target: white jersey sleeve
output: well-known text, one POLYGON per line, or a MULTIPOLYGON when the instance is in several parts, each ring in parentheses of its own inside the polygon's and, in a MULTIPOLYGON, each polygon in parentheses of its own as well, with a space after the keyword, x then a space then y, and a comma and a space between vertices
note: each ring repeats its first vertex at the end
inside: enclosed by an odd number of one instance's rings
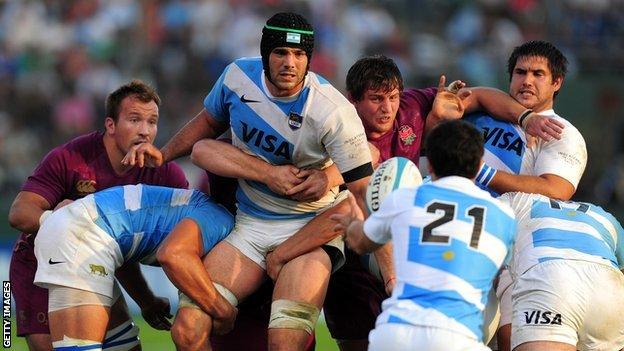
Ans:
POLYGON ((583 137, 577 128, 563 118, 556 116, 555 118, 565 124, 561 139, 547 142, 541 142, 540 149, 535 160, 534 171, 534 175, 551 174, 559 176, 569 181, 576 189, 583 173, 587 162, 587 154, 586 145, 583 137))
POLYGON ((384 244, 391 241, 391 227, 395 218, 402 213, 410 210, 415 194, 415 189, 406 189, 404 188, 395 190, 384 199, 378 211, 374 212, 364 223, 364 234, 372 241, 379 244, 384 244))
MULTIPOLYGON (((372 161, 364 128, 355 108, 351 104, 339 106, 325 121, 322 130, 321 141, 333 161, 343 175, 348 172, 360 166, 371 163, 372 161)), ((359 176, 354 179, 345 179, 346 183, 359 179, 359 176)))

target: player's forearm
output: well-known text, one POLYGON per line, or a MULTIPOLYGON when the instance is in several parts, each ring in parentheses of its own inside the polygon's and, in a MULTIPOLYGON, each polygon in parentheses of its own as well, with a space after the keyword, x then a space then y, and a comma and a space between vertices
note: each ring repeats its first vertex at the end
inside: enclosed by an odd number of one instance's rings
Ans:
POLYGON ((369 215, 365 200, 366 198, 366 191, 370 177, 370 176, 365 177, 350 183, 347 183, 347 188, 352 194, 363 213, 366 219, 369 215))
POLYGON ((553 176, 561 179, 548 179, 548 177, 539 176, 519 175, 512 174, 498 170, 488 187, 498 193, 512 192, 516 191, 528 193, 535 193, 544 195, 556 199, 565 200, 569 200, 574 193, 575 189, 570 183, 557 176, 553 176))
POLYGON ((200 258, 196 253, 190 252, 177 251, 161 254, 159 254, 158 259, 165 273, 174 285, 191 299, 205 312, 214 318, 219 319, 227 318, 231 315, 233 307, 216 290, 200 258))
POLYGON ((328 184, 329 182, 328 188, 330 189, 340 185, 344 184, 344 180, 336 164, 332 164, 332 166, 328 167, 323 170, 327 176, 328 178, 328 184))
POLYGON ((11 226, 16 229, 26 233, 35 234, 39 230, 41 215, 47 210, 51 209, 51 207, 43 197, 33 193, 21 191, 16 197, 9 211, 8 219, 11 226))
POLYGON ((380 269, 381 274, 384 279, 384 283, 387 285, 388 282, 395 277, 396 274, 393 263, 393 249, 392 242, 388 242, 374 251, 375 258, 380 269))
POLYGON ((466 100, 466 113, 467 113, 479 110, 485 110, 495 118, 515 124, 517 124, 518 117, 527 109, 519 103, 508 94, 497 89, 485 87, 475 87, 470 89, 472 93, 466 100))
POLYGON ((350 208, 347 201, 342 202, 322 213, 313 219, 297 232, 277 247, 273 252, 281 262, 287 262, 301 255, 309 252, 325 244, 335 238, 337 234, 334 230, 335 223, 329 218, 331 215, 340 213, 345 214, 349 212, 350 208))
POLYGON ((263 182, 267 176, 271 174, 271 165, 264 161, 253 156, 247 154, 231 144, 215 140, 205 139, 200 141, 193 147, 193 151, 191 157, 192 162, 199 167, 219 176, 234 178, 239 178, 263 182))
POLYGON ((194 144, 198 141, 204 138, 216 138, 225 131, 226 126, 217 122, 209 115, 207 111, 203 110, 179 130, 167 143, 161 150, 162 155, 165 162, 173 160, 190 154, 194 144))
POLYGON ((151 290, 141 271, 139 263, 126 263, 124 264, 116 270, 115 275, 120 284, 122 285, 128 294, 137 304, 141 309, 144 306, 148 305, 154 300, 155 296, 151 290))

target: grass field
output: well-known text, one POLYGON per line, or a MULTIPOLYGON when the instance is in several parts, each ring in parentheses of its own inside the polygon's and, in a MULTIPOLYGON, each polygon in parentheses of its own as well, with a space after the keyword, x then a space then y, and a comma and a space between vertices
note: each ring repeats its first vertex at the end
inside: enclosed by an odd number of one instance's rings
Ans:
MULTIPOLYGON (((148 326, 140 316, 135 316, 134 320, 140 326, 140 335, 143 350, 150 351, 162 351, 175 350, 175 348, 168 332, 158 331, 148 326)), ((334 341, 330 336, 324 322, 322 320, 317 324, 316 335, 316 351, 339 351, 334 341)), ((15 321, 12 321, 12 330, 13 334, 11 339, 12 341, 11 350, 22 351, 27 351, 28 349, 25 342, 25 339, 16 337, 15 334, 15 321)))

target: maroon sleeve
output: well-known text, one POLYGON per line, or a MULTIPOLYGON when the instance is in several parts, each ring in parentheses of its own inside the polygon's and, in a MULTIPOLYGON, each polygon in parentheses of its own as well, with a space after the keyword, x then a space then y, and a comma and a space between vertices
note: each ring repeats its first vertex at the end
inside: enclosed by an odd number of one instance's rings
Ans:
POLYGON ((157 185, 167 186, 168 187, 188 189, 189 187, 189 183, 182 168, 175 162, 172 161, 163 166, 165 168, 161 179, 162 183, 157 185))
POLYGON ((31 176, 30 175, 21 190, 35 193, 45 198, 53 208, 58 203, 64 199, 64 195, 67 191, 69 179, 67 179, 68 169, 67 158, 67 151, 62 146, 54 149, 49 153, 46 156, 37 167, 31 176))
POLYGON ((404 90, 403 94, 403 98, 406 104, 408 109, 412 108, 416 108, 420 109, 422 116, 423 120, 426 118, 431 109, 437 93, 437 88, 433 87, 429 87, 431 88, 417 89, 409 88, 404 90))

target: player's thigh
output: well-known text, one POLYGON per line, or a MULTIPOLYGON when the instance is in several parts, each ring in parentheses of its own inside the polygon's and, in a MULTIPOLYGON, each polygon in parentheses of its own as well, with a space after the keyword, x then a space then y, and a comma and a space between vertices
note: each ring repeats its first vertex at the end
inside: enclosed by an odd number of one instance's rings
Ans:
POLYGON ((323 303, 331 270, 331 262, 329 257, 324 250, 318 248, 288 262, 282 269, 275 285, 273 299, 278 300, 282 299, 294 301, 301 301, 313 304, 320 308, 323 303))
POLYGON ((374 328, 376 319, 381 311, 381 303, 388 297, 382 282, 375 277, 363 266, 359 256, 351 250, 347 249, 346 254, 347 259, 345 265, 331 276, 330 279, 324 304, 324 313, 328 328, 333 338, 340 340, 357 342, 363 340, 367 342, 369 333, 374 328))
POLYGON ((132 318, 129 312, 127 304, 118 284, 115 280, 113 303, 110 310, 110 317, 109 324, 107 329, 109 330, 114 328, 132 319, 132 318))
POLYGON ((239 301, 253 293, 261 284, 265 278, 265 271, 257 264, 245 255, 239 250, 226 241, 220 241, 206 256, 203 260, 205 266, 213 282, 220 284, 229 290, 236 296, 239 301))
POLYGON ((29 351, 48 351, 52 350, 52 347, 50 334, 30 334, 25 336, 29 351))
POLYGON ((564 343, 547 341, 534 341, 532 342, 527 342, 520 345, 514 348, 513 351, 576 351, 576 346, 564 343))
POLYGON ((66 336, 77 339, 82 339, 103 342, 108 323, 109 308, 98 305, 81 305, 54 311, 49 313, 51 338, 53 342, 61 340, 66 336))
MULTIPOLYGON (((34 279, 37 268, 37 263, 32 244, 25 242, 21 242, 16 245, 11 258, 9 274, 16 312, 17 332, 18 336, 39 335, 49 335, 48 318, 48 290, 33 284, 34 279)), ((34 344, 40 344, 36 340, 41 338, 38 336, 32 338, 34 344)), ((51 346, 44 349, 49 350, 51 346)))
POLYGON ((590 281, 584 283, 577 264, 573 261, 551 260, 536 265, 518 277, 513 285, 512 300, 513 308, 511 345, 512 349, 525 343, 540 341, 547 341, 561 343, 576 346, 579 339, 578 332, 584 322, 584 313, 590 297, 586 286, 594 283, 590 281))

